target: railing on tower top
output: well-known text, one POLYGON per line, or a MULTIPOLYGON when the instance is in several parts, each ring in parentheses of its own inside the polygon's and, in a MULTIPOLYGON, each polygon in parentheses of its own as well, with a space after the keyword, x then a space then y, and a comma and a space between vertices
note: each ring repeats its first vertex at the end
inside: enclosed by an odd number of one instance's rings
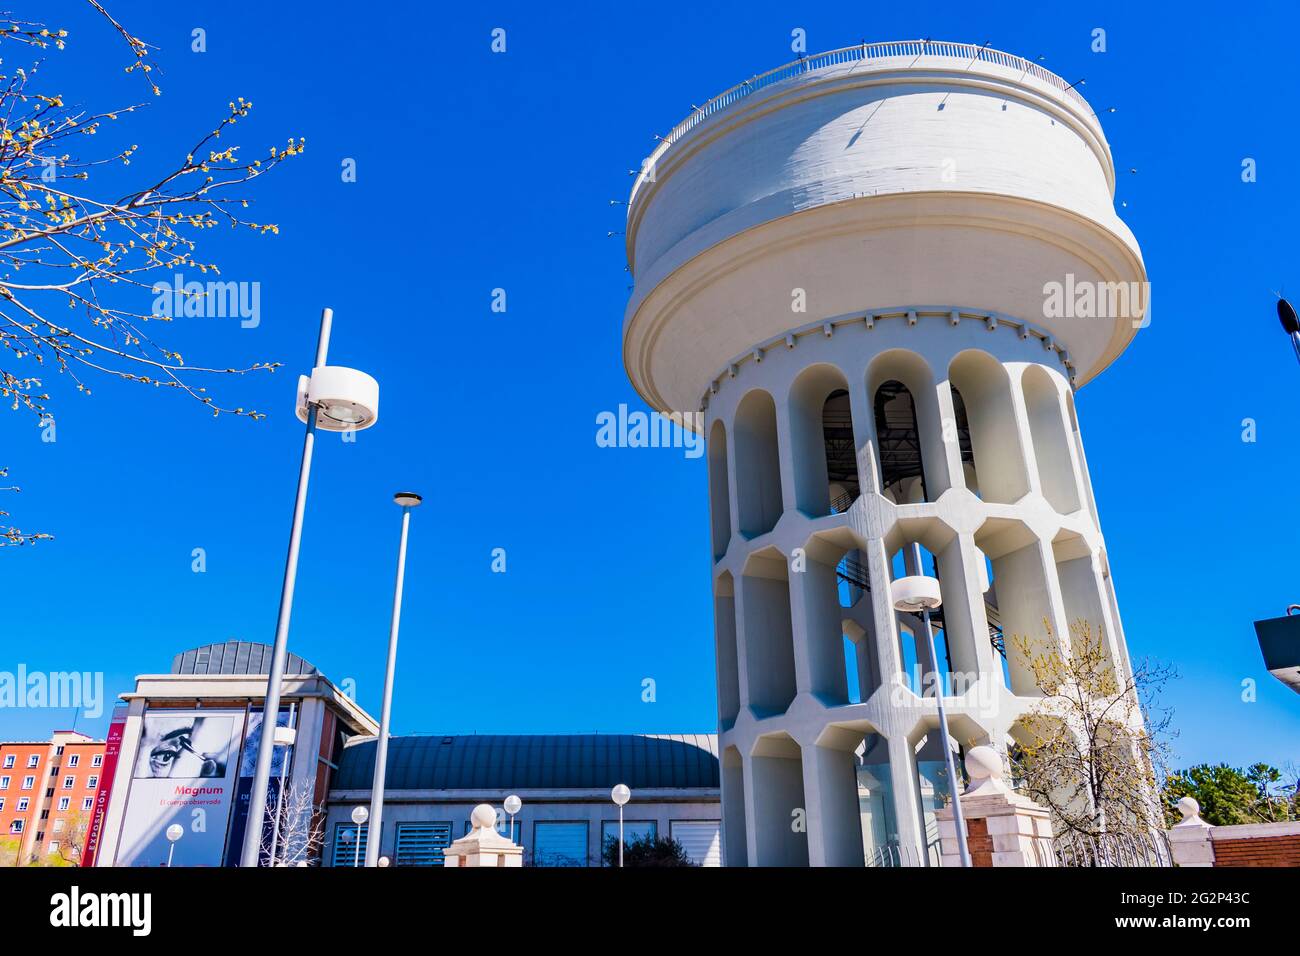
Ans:
POLYGON ((660 149, 669 146, 700 122, 757 91, 801 74, 840 64, 886 58, 934 56, 985 62, 1020 71, 1022 75, 1030 75, 1076 101, 1091 114, 1086 101, 1073 85, 1036 63, 1015 55, 973 44, 926 40, 908 40, 860 44, 801 58, 755 76, 708 100, 675 126, 662 141, 660 149))

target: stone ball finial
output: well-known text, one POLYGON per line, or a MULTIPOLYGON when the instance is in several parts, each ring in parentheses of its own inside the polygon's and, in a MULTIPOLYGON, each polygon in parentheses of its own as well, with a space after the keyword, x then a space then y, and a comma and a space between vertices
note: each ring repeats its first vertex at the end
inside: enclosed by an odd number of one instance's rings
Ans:
POLYGON ((471 821, 474 828, 491 828, 495 826, 496 818, 496 811, 491 805, 484 803, 476 806, 472 812, 471 821))
POLYGON ((1186 796, 1178 800, 1177 807, 1182 816, 1184 822, 1190 822, 1199 816, 1200 806, 1197 800, 1190 796, 1186 796))
POLYGON ((992 747, 980 745, 973 748, 965 755, 964 765, 973 784, 977 785, 987 779, 1001 780, 1003 776, 1003 765, 1000 755, 992 747))

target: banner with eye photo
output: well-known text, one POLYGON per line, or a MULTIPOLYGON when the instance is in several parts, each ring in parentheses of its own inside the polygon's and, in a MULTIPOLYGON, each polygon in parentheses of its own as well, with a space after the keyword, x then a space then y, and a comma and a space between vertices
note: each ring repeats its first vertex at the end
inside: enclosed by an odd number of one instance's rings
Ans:
POLYGON ((151 711, 145 714, 136 756, 116 863, 120 866, 161 866, 167 863, 170 851, 173 866, 221 866, 225 846, 228 820, 238 769, 238 756, 245 723, 245 711, 202 710, 151 711), (174 824, 182 828, 173 848, 166 833, 174 824))

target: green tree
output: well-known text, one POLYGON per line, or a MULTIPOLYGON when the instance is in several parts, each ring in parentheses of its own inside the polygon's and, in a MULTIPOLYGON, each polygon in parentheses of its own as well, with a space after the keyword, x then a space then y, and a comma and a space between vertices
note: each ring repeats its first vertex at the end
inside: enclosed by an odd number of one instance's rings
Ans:
POLYGON ((1294 773, 1289 781, 1281 770, 1264 763, 1256 763, 1243 770, 1221 763, 1216 765, 1202 764, 1171 774, 1166 781, 1162 791, 1166 821, 1172 825, 1182 819, 1177 807, 1178 799, 1189 796, 1196 799, 1201 808, 1201 816, 1208 823, 1218 826, 1284 821, 1300 819, 1294 773))
MULTIPOLYGON (((647 834, 630 842, 625 843, 623 855, 624 867, 688 867, 698 865, 691 861, 681 844, 670 837, 647 834)), ((603 858, 606 865, 617 867, 619 858, 619 842, 615 836, 604 841, 603 858)))

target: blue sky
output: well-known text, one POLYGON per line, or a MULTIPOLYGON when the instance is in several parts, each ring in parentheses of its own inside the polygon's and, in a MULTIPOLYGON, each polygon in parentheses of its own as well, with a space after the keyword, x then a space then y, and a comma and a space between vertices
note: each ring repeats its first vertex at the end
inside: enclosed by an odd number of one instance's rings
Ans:
MULTIPOLYGON (((211 418, 183 397, 100 379, 91 398, 51 375, 58 441, 46 444, 25 411, 0 415, 0 462, 25 491, 6 500, 17 525, 56 533, 57 541, 0 552, 6 603, 0 669, 105 671, 108 696, 131 689, 135 674, 166 671, 174 652, 211 641, 272 639, 302 432, 291 410, 295 377, 310 365, 320 307, 335 308, 332 361, 368 370, 382 382, 381 422, 349 445, 327 435, 318 442, 290 646, 334 678, 356 680, 360 703, 378 713, 398 518, 390 493, 408 486, 427 496, 413 520, 394 732, 709 731, 715 720, 705 463, 674 450, 597 448, 595 415, 624 403, 641 407, 621 368, 620 329, 629 286, 619 232, 631 170, 690 105, 790 58, 790 31, 804 28, 812 53, 860 41, 928 37, 982 43, 1034 58, 1082 88, 1105 122, 1120 175, 1117 199, 1142 246, 1153 287, 1153 322, 1110 370, 1078 394, 1079 413, 1131 652, 1173 662, 1183 675, 1172 689, 1181 762, 1300 759, 1300 698, 1263 672, 1251 623, 1300 600, 1294 557, 1300 503, 1284 490, 1297 473, 1299 369, 1272 313, 1274 288, 1300 296, 1292 9, 1264 4, 1239 17, 1166 16, 1127 4, 910 4, 903 8, 810 4, 388 5, 375 17, 351 4, 265 4, 233 15, 225 5, 117 3, 110 9, 156 46, 164 95, 103 139, 140 145, 131 169, 142 178, 180 155, 242 94, 257 107, 236 138, 251 152, 305 135, 307 154, 255 184, 256 217, 282 224, 278 238, 214 230, 205 247, 229 279, 261 283, 261 324, 248 330, 229 318, 180 321, 162 337, 194 363, 285 362, 276 375, 212 381, 221 398, 272 413, 266 422, 211 418), (508 31, 505 55, 489 51, 494 27, 508 31), (491 573, 492 549, 506 549, 508 573, 491 573), (206 29, 207 52, 189 51, 193 28, 206 29), (207 573, 191 572, 193 548, 206 549, 207 573), (1258 182, 1241 182, 1244 158, 1257 160, 1258 182), (1107 52, 1090 52, 1095 27, 1107 30, 1107 52), (492 312, 492 289, 506 289, 507 312, 492 312), (1242 442, 1242 419, 1257 421, 1257 442, 1242 442), (341 181, 343 159, 356 159, 357 182, 341 181), (657 681, 656 702, 641 701, 645 677, 657 681), (1257 681, 1257 701, 1242 702, 1244 679, 1257 681)), ((72 45, 43 68, 49 84, 90 107, 112 107, 146 98, 114 36, 77 4, 59 5, 72 45)), ((0 712, 0 737, 40 737, 72 722, 70 711, 0 712)), ((102 735, 108 715, 78 727, 102 735)))

